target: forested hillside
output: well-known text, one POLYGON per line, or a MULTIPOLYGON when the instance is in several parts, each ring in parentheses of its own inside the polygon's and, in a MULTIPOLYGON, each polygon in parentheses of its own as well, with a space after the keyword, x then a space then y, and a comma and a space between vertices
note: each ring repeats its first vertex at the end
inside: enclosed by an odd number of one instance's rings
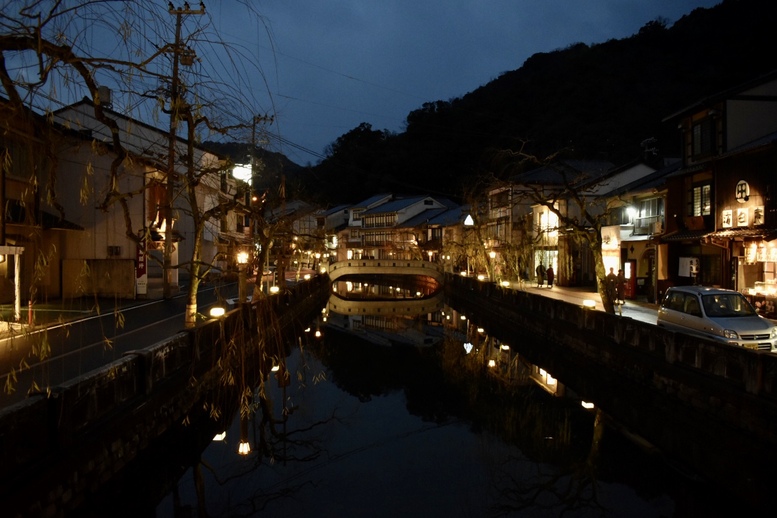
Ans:
POLYGON ((516 169, 496 151, 517 147, 524 141, 529 152, 542 156, 562 150, 578 158, 602 158, 621 164, 641 157, 641 141, 655 137, 661 156, 678 156, 679 137, 674 126, 661 121, 678 110, 706 96, 750 80, 777 67, 777 3, 772 0, 726 0, 714 8, 695 10, 670 26, 660 19, 650 22, 632 37, 593 45, 582 43, 530 57, 519 69, 507 73, 458 99, 428 102, 407 116, 406 130, 398 135, 375 129, 365 123, 336 139, 327 158, 305 172, 301 195, 323 203, 354 202, 379 191, 440 193, 457 199, 465 186, 482 174, 508 175, 516 169))

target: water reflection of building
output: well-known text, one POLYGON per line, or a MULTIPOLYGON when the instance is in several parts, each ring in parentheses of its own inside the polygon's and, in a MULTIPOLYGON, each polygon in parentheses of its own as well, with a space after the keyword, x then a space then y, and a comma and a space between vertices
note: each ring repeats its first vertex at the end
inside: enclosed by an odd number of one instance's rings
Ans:
POLYGON ((415 276, 389 275, 379 276, 353 276, 348 279, 333 283, 333 292, 343 299, 354 300, 396 300, 400 299, 411 300, 430 297, 440 290, 439 284, 430 278, 420 278, 415 276))
POLYGON ((387 346, 398 345, 404 345, 420 347, 426 347, 434 345, 442 339, 442 333, 432 314, 416 316, 404 316, 365 314, 341 314, 334 312, 330 312, 326 323, 327 327, 349 332, 358 335, 365 340, 375 344, 387 346))
MULTIPOLYGON (((372 343, 388 346, 393 345, 406 345, 419 347, 430 346, 439 342, 442 338, 441 319, 440 311, 443 305, 442 292, 430 297, 421 298, 417 296, 405 298, 400 292, 398 298, 387 297, 350 299, 343 298, 335 294, 331 296, 323 317, 326 326, 355 334, 372 343)), ((384 290, 375 288, 379 294, 384 290)), ((396 289, 388 293, 396 293, 396 289)))
POLYGON ((550 373, 519 354, 509 343, 489 334, 484 327, 472 322, 466 315, 446 306, 442 313, 447 338, 463 347, 463 352, 473 370, 481 370, 485 368, 489 375, 506 384, 517 385, 536 384, 553 396, 577 399, 576 395, 550 373))

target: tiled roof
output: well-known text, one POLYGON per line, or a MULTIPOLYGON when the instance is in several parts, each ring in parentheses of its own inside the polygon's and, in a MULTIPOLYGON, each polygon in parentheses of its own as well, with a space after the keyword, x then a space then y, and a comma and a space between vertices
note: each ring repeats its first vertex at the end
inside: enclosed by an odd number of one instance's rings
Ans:
POLYGON ((363 213, 363 216, 396 212, 402 209, 410 206, 418 202, 427 198, 427 196, 415 196, 417 197, 395 199, 369 209, 363 213))
POLYGON ((770 240, 777 238, 777 229, 769 228, 739 228, 735 229, 726 229, 710 233, 707 237, 722 238, 760 238, 770 240))
POLYGON ((687 241, 698 240, 710 234, 710 231, 705 229, 697 230, 688 230, 687 229, 673 232, 666 234, 661 237, 661 241, 668 242, 687 241))

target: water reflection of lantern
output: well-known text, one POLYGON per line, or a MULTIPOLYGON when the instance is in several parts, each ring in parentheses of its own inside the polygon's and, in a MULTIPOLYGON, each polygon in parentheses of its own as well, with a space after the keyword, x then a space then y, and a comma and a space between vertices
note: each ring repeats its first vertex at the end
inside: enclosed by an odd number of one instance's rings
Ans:
POLYGON ((249 454, 251 450, 250 444, 248 441, 248 417, 241 415, 240 422, 240 441, 238 447, 238 453, 245 456, 249 454))

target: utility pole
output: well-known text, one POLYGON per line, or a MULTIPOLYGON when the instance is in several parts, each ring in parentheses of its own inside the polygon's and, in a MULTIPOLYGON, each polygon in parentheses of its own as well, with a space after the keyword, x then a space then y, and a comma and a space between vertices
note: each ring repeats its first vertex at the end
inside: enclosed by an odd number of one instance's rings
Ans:
POLYGON ((166 175, 164 214, 164 223, 165 227, 164 238, 163 265, 163 298, 168 299, 173 296, 173 267, 172 263, 173 243, 173 215, 174 193, 176 183, 175 160, 179 110, 184 109, 180 93, 179 68, 180 64, 189 65, 193 64, 193 52, 189 49, 183 49, 181 45, 181 29, 183 15, 201 15, 205 13, 205 6, 201 1, 199 9, 191 9, 186 1, 183 8, 175 8, 171 2, 169 6, 169 13, 176 16, 176 25, 175 40, 173 46, 173 65, 170 95, 170 117, 168 159, 166 175))

